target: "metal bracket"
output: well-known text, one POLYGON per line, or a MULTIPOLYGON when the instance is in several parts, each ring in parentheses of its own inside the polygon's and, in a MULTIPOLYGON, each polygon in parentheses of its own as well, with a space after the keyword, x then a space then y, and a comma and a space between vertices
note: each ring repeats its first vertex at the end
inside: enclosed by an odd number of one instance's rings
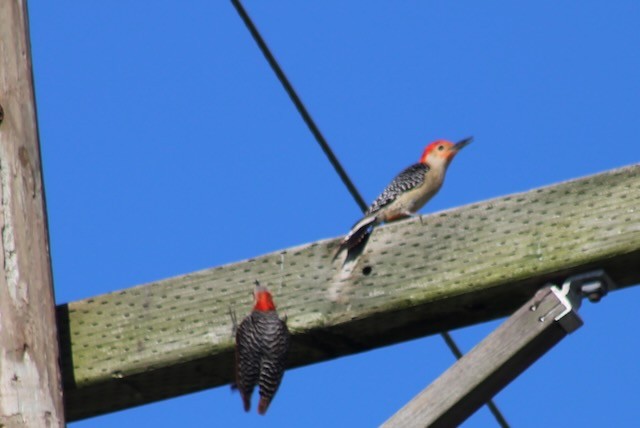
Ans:
POLYGON ((571 276, 567 278, 561 287, 549 283, 551 290, 565 306, 565 310, 557 316, 555 318, 567 332, 573 331, 580 325, 576 323, 577 317, 567 317, 568 314, 578 310, 584 297, 588 298, 591 302, 596 303, 610 291, 616 288, 616 285, 603 269, 596 270, 571 276))

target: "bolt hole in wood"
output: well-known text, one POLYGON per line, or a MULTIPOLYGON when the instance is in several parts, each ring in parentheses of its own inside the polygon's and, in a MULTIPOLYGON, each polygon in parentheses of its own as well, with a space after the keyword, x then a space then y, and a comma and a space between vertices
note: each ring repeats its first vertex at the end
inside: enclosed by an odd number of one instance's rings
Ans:
POLYGON ((362 270, 363 275, 367 276, 371 274, 372 272, 372 267, 370 266, 365 266, 362 270))

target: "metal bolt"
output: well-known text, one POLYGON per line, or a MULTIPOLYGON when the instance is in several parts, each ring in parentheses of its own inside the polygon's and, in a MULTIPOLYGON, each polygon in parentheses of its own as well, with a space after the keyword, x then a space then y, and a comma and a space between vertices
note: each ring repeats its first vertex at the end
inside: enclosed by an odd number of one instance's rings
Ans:
POLYGON ((607 293, 607 285, 605 280, 597 280, 592 282, 586 283, 581 286, 581 292, 590 302, 595 303, 599 302, 607 293))
POLYGON ((603 295, 602 293, 596 292, 597 293, 593 293, 586 295, 586 296, 590 302, 595 303, 599 302, 602 299, 603 295))

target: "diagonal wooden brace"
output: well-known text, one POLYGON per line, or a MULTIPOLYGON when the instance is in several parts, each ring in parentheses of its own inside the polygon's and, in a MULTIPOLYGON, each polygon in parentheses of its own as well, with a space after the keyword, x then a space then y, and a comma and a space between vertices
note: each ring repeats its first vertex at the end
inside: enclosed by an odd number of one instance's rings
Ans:
POLYGON ((605 294, 612 283, 603 271, 596 271, 569 278, 561 288, 551 285, 542 288, 499 327, 381 426, 387 428, 413 426, 443 427, 458 426, 508 384, 568 334, 574 331, 583 324, 577 312, 581 299, 594 293, 594 283, 602 286, 601 295, 605 294))

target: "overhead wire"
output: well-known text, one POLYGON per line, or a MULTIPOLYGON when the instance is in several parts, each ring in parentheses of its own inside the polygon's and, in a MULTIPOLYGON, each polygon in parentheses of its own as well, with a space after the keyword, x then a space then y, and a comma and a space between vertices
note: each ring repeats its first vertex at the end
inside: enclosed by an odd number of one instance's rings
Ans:
MULTIPOLYGON (((348 175, 319 129, 282 69, 270 50, 257 28, 243 6, 240 0, 231 0, 231 2, 255 41, 262 53, 274 72, 306 124, 353 198, 363 212, 367 210, 368 206, 358 190, 348 175)), ((458 359, 462 358, 462 353, 449 332, 447 331, 439 333, 454 356, 458 359)), ((486 404, 499 425, 503 428, 509 428, 507 421, 493 401, 489 400, 486 404)))
MULTIPOLYGON (((509 425, 504 416, 499 409, 495 403, 491 398, 486 404, 488 408, 496 420, 496 421, 501 428, 509 428, 509 425)), ((458 346, 448 331, 439 333, 451 351, 458 360, 462 358, 463 354, 458 346)))
POLYGON ((331 148, 304 105, 268 47, 261 35, 239 0, 231 0, 232 3, 248 29, 269 64, 276 75, 309 129, 352 196, 362 211, 366 211, 367 205, 359 192, 338 160, 331 148))

